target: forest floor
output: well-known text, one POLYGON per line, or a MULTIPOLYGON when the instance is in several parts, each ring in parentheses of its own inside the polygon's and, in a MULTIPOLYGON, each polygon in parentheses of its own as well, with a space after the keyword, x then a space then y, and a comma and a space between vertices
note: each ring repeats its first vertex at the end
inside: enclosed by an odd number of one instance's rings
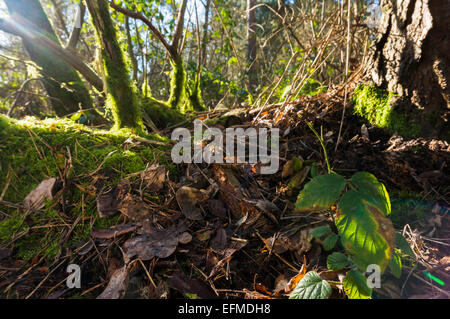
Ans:
MULTIPOLYGON (((259 175, 258 167, 247 164, 220 165, 192 164, 173 165, 170 160, 170 148, 164 146, 171 134, 166 130, 167 138, 149 139, 115 135, 113 146, 107 135, 98 137, 90 131, 83 132, 80 143, 68 135, 62 141, 53 143, 48 132, 31 129, 23 130, 34 141, 31 147, 42 163, 49 148, 55 160, 46 164, 57 168, 43 167, 40 175, 27 168, 26 160, 3 176, 0 187, 0 297, 16 298, 285 298, 306 271, 315 270, 323 277, 338 283, 344 272, 327 270, 326 261, 331 251, 324 251, 321 240, 311 239, 311 230, 321 225, 335 226, 328 213, 293 214, 297 195, 312 175, 327 173, 326 164, 319 140, 304 122, 309 120, 317 131, 322 130, 331 167, 335 172, 348 177, 359 171, 368 171, 384 183, 390 195, 392 206, 391 218, 396 230, 404 235, 416 255, 416 259, 404 260, 402 276, 397 278, 388 272, 382 277, 381 288, 373 290, 375 298, 448 298, 450 294, 450 176, 448 168, 450 161, 450 146, 446 141, 406 138, 372 127, 347 111, 340 144, 335 149, 342 114, 343 98, 338 94, 326 93, 312 97, 304 97, 279 112, 279 108, 270 108, 259 113, 244 109, 224 121, 215 121, 214 127, 235 126, 246 127, 275 125, 281 130, 280 153, 281 163, 279 172, 272 175, 259 175), (67 267, 70 263, 80 265, 82 272, 81 290, 66 288, 67 267), (285 164, 295 156, 303 162, 303 168, 298 173, 288 172, 285 164), (440 283, 427 277, 425 273, 432 274, 440 283)), ((341 285, 333 285, 332 298, 346 298, 341 285)), ((213 113, 202 117, 218 117, 213 113)), ((62 130, 56 123, 54 131, 62 130)))

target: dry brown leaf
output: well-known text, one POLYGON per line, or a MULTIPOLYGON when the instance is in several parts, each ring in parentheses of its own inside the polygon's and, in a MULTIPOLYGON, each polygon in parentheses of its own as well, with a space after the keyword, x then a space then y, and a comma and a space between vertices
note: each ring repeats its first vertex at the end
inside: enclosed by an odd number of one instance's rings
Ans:
POLYGON ((155 230, 151 233, 133 238, 126 241, 123 246, 125 263, 129 263, 132 257, 136 256, 144 261, 149 260, 155 257, 166 258, 174 253, 178 245, 178 243, 185 244, 192 240, 192 236, 184 230, 187 230, 182 224, 176 227, 175 226, 162 230, 155 230))
POLYGON ((204 191, 196 189, 191 187, 183 186, 176 193, 176 199, 183 213, 188 219, 193 220, 202 220, 203 218, 201 209, 198 206, 199 203, 207 199, 208 199, 208 194, 204 191))
POLYGON ((120 299, 125 295, 127 287, 128 278, 128 274, 127 265, 114 272, 107 286, 103 292, 96 299, 120 299))
POLYGON ((153 192, 155 192, 161 190, 165 181, 166 177, 166 169, 164 165, 161 165, 155 164, 151 166, 146 168, 145 170, 141 172, 141 177, 144 182, 146 187, 148 191, 153 192))
POLYGON ((230 260, 234 253, 238 251, 248 244, 245 242, 233 242, 231 246, 223 251, 221 254, 221 260, 215 265, 211 271, 210 276, 209 274, 208 279, 214 276, 224 265, 224 264, 230 260))
POLYGON ((30 210, 37 210, 42 209, 45 205, 45 200, 49 200, 53 199, 55 192, 57 184, 57 178, 51 178, 41 182, 38 186, 29 193, 24 200, 23 204, 25 209, 30 210))
POLYGON ((117 208, 121 213, 125 215, 132 220, 137 222, 141 222, 147 219, 151 216, 151 210, 147 204, 139 197, 135 195, 128 193, 118 205, 117 208))

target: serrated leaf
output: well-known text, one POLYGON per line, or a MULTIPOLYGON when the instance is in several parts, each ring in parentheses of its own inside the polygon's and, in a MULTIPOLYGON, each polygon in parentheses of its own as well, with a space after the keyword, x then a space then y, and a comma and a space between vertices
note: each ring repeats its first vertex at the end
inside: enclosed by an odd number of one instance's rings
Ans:
POLYGON ((332 291, 330 286, 327 281, 322 279, 318 273, 314 271, 311 271, 306 274, 291 293, 289 299, 326 299, 330 296, 332 291))
POLYGON ((395 247, 395 232, 391 221, 383 215, 383 213, 365 200, 364 196, 360 192, 353 190, 349 190, 341 199, 336 220, 336 225, 340 234, 342 243, 347 253, 351 255, 354 262, 360 270, 365 271, 368 265, 373 264, 377 264, 383 273, 388 264, 395 247))
POLYGON ((317 176, 307 183, 304 188, 300 193, 297 200, 295 209, 297 212, 314 211, 319 211, 329 209, 337 200, 344 189, 346 184, 346 180, 343 176, 336 174, 327 174, 325 175, 317 176))
POLYGON ((324 226, 320 226, 314 229, 311 234, 312 234, 312 236, 318 239, 319 239, 323 236, 328 234, 332 232, 330 226, 326 225, 324 226))
POLYGON ((367 286, 367 280, 363 274, 358 271, 354 270, 350 270, 347 274, 344 281, 344 290, 349 299, 371 299, 372 289, 367 286))
POLYGON ((378 181, 375 176, 367 172, 358 172, 352 176, 351 181, 358 189, 359 192, 363 194, 365 199, 370 203, 376 207, 386 216, 390 215, 391 211, 391 205, 389 195, 384 185, 378 181))
POLYGON ((400 278, 402 273, 402 265, 401 258, 398 254, 394 252, 389 262, 389 268, 393 274, 396 278, 400 278))
POLYGON ((396 242, 397 248, 399 248, 402 252, 403 253, 413 258, 415 258, 416 257, 408 242, 407 241, 401 234, 397 233, 396 234, 396 242))
POLYGON ((340 270, 344 268, 348 265, 349 261, 346 255, 343 254, 338 252, 335 252, 328 256, 327 261, 327 266, 329 270, 333 270, 335 271, 340 270))
POLYGON ((323 248, 327 251, 333 249, 337 242, 339 238, 339 236, 333 233, 326 237, 323 243, 323 248))

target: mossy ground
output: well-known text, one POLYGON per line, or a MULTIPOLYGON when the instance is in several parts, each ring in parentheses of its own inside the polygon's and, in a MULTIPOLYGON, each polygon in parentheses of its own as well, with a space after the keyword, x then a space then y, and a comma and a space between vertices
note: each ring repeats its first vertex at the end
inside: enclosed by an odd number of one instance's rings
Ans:
POLYGON ((394 98, 395 94, 373 86, 365 85, 359 85, 355 90, 353 95, 354 113, 367 119, 372 124, 379 127, 387 129, 390 133, 398 133, 405 136, 412 137, 416 137, 420 130, 420 125, 416 123, 401 112, 396 111, 392 106, 392 99, 394 98))
MULTIPOLYGON (((0 206, 0 245, 4 245, 24 230, 28 233, 13 243, 14 256, 25 260, 44 255, 51 258, 57 255, 64 246, 73 245, 89 238, 91 228, 105 228, 115 224, 118 218, 99 219, 95 199, 97 194, 93 188, 93 177, 79 178, 94 173, 102 178, 103 189, 114 185, 129 175, 145 169, 147 164, 156 161, 167 164, 169 160, 166 156, 168 149, 162 146, 155 146, 145 143, 128 144, 124 142, 131 137, 137 137, 129 130, 104 131, 91 129, 67 119, 61 120, 49 119, 42 121, 32 118, 17 121, 0 115, 0 194, 3 194, 2 200, 14 203, 21 203, 28 193, 32 190, 43 180, 53 177, 60 178, 66 174, 65 180, 69 181, 70 192, 65 192, 64 199, 60 193, 38 213, 25 214, 19 210, 0 206), (60 245, 61 235, 68 225, 72 225, 78 217, 79 219, 69 238, 60 245)), ((168 141, 158 135, 146 135, 146 139, 157 140, 163 142, 168 141)))

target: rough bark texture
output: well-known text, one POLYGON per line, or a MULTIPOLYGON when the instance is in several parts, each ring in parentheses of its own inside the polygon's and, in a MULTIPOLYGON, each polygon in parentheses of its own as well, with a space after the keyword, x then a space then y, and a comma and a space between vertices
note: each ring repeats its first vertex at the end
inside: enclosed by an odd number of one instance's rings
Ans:
MULTIPOLYGON (((55 112, 59 116, 63 116, 76 111, 81 108, 87 108, 91 107, 91 101, 89 93, 76 71, 67 64, 64 60, 57 56, 47 47, 38 41, 33 41, 30 39, 23 39, 24 46, 31 60, 35 62, 42 70, 43 75, 45 79, 43 83, 48 94, 53 98, 51 102, 55 112)), ((60 46, 60 43, 39 1, 40 0, 5 0, 5 3, 11 15, 11 20, 20 25, 20 29, 25 32, 29 30, 44 36, 60 46)))
POLYGON ((405 115, 407 120, 421 125, 420 135, 433 136, 439 135, 448 138, 450 97, 450 72, 449 68, 450 56, 449 30, 450 12, 450 2, 446 0, 382 0, 382 6, 383 14, 374 54, 369 64, 367 74, 377 86, 396 94, 391 107, 400 113, 405 115))
POLYGON ((116 30, 110 15, 108 2, 104 0, 87 0, 86 3, 96 30, 98 39, 101 49, 103 65, 105 73, 108 101, 108 106, 110 107, 114 117, 116 128, 134 128, 139 130, 143 127, 141 114, 136 93, 132 85, 126 60, 118 42, 116 30))

